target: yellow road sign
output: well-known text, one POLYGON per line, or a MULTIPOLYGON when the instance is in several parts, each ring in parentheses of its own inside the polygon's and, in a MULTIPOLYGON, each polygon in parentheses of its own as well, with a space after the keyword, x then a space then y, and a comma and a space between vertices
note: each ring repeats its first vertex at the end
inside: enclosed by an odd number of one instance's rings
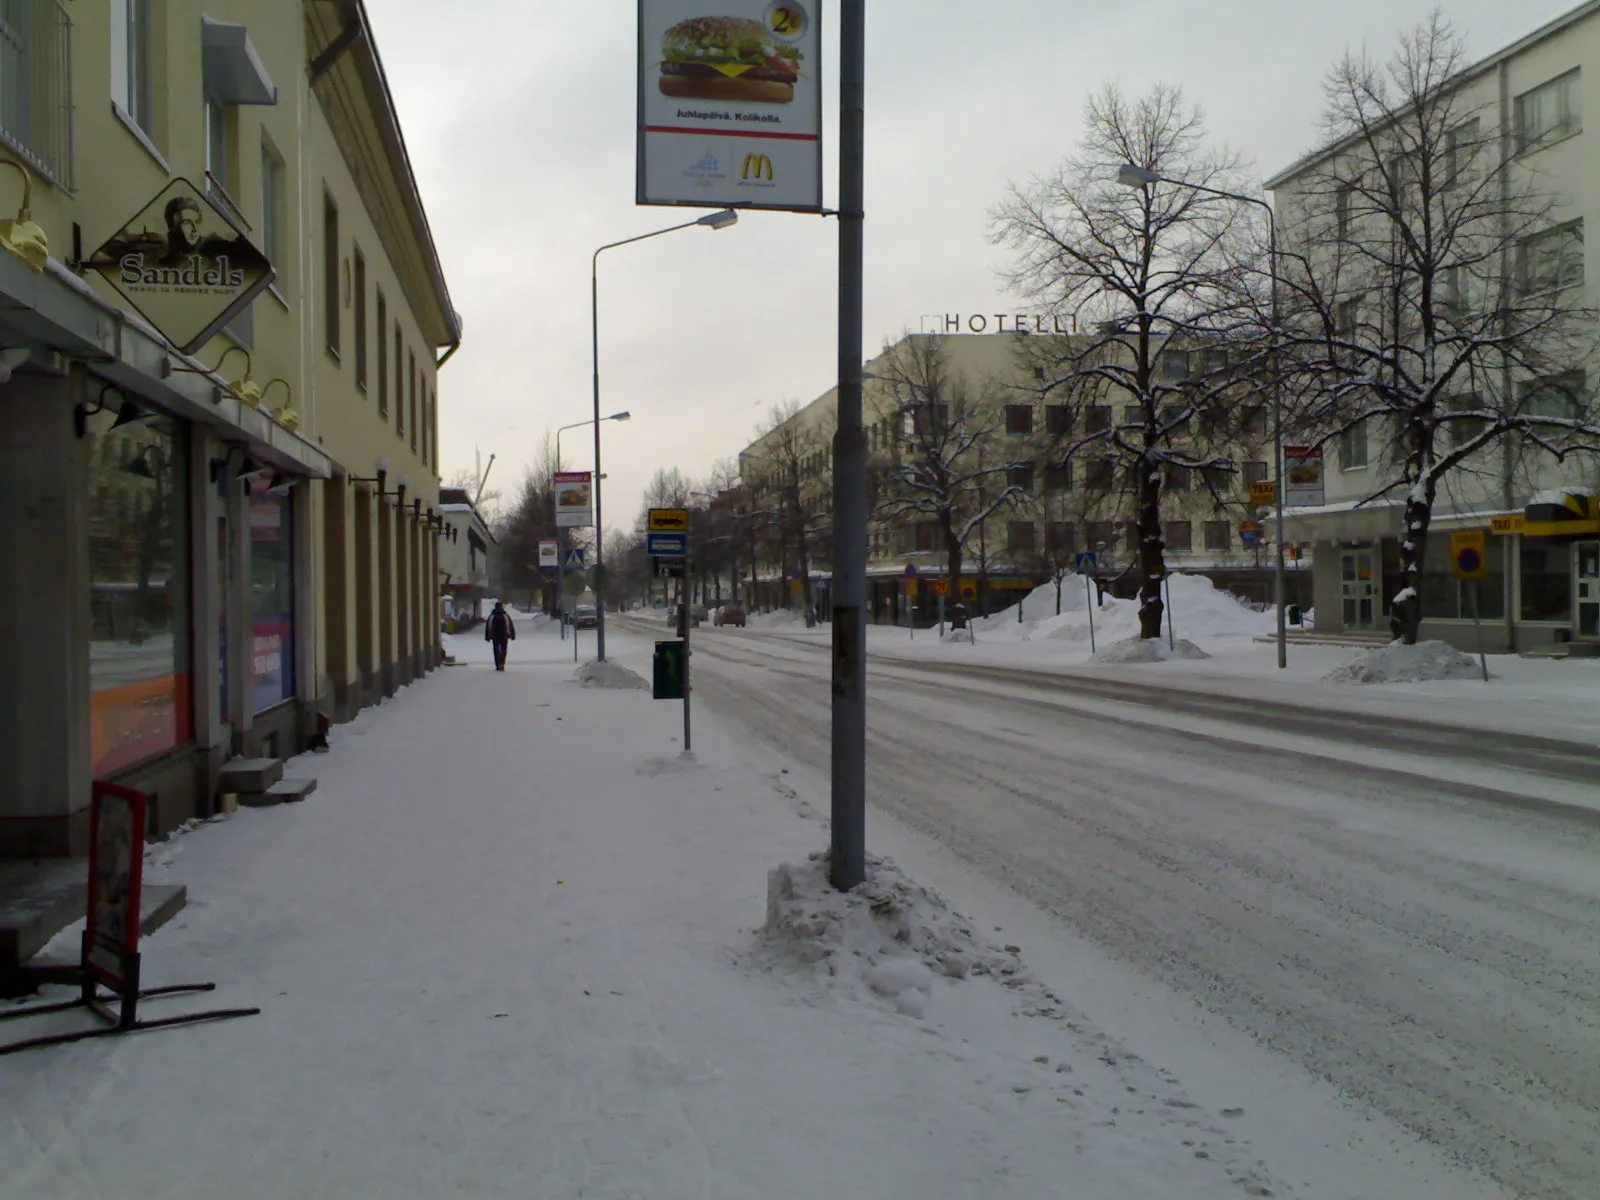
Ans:
POLYGON ((966 600, 975 600, 977 596, 977 584, 972 581, 964 580, 960 583, 959 592, 961 599, 966 600))
POLYGON ((1448 536, 1454 578, 1458 580, 1480 580, 1487 578, 1486 535, 1482 529, 1453 531, 1448 536))
POLYGON ((1523 532, 1525 523, 1525 518, 1524 514, 1519 513, 1507 516, 1497 516, 1491 518, 1491 531, 1497 535, 1519 534, 1523 532))
POLYGON ((647 532, 687 532, 689 528, 689 517, 688 510, 679 508, 653 508, 649 510, 647 532))
POLYGON ((949 591, 949 584, 948 580, 942 579, 936 579, 931 582, 930 589, 933 595, 942 597, 947 595, 949 591))
POLYGON ((915 598, 918 594, 918 581, 914 578, 908 578, 905 583, 905 596, 915 598))
POLYGON ((1271 481, 1253 483, 1250 486, 1250 504, 1258 506, 1269 506, 1276 503, 1276 484, 1271 481))

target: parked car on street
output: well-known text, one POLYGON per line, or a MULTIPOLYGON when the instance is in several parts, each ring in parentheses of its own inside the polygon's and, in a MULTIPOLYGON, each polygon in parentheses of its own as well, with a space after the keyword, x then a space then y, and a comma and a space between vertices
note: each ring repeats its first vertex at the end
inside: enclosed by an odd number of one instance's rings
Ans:
POLYGON ((717 610, 714 621, 715 626, 736 626, 742 628, 746 627, 747 621, 746 610, 740 605, 733 604, 723 606, 717 610))
POLYGON ((591 603, 578 603, 574 609, 574 624, 576 628, 594 628, 597 624, 597 610, 595 605, 591 603))

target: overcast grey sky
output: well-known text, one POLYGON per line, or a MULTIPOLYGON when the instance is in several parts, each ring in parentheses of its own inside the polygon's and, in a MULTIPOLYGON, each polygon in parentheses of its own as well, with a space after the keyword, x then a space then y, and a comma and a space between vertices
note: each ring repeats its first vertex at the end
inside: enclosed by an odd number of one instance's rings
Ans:
MULTIPOLYGON (((868 356, 929 313, 1017 311, 994 275, 1004 252, 989 243, 986 212, 1008 185, 1056 163, 1075 145, 1085 95, 1110 78, 1136 94, 1159 80, 1179 84, 1204 111, 1210 131, 1269 176, 1314 143, 1324 71, 1345 47, 1365 42, 1380 53, 1435 6, 1432 0, 1101 0, 871 0, 868 16, 865 334, 868 356)), ((444 372, 439 391, 443 474, 472 464, 475 446, 498 455, 490 485, 514 489, 545 430, 588 418, 590 410, 589 260, 596 246, 692 218, 698 211, 634 205, 636 0, 477 0, 444 9, 423 0, 368 0, 369 10, 466 342, 444 372)), ((836 224, 829 218, 754 212, 726 231, 693 229, 606 253, 600 264, 602 411, 631 410, 633 421, 605 427, 606 524, 631 529, 645 480, 659 466, 698 475, 744 446, 768 405, 788 398, 807 402, 831 386, 835 371, 836 224)), ((1443 6, 1479 58, 1572 8, 1577 0, 1456 0, 1443 6)), ((837 32, 832 5, 824 8, 825 84, 836 83, 837 32)), ((590 465, 587 429, 563 436, 564 457, 578 470, 590 465)), ((827 126, 827 204, 836 202, 834 118, 827 126)))

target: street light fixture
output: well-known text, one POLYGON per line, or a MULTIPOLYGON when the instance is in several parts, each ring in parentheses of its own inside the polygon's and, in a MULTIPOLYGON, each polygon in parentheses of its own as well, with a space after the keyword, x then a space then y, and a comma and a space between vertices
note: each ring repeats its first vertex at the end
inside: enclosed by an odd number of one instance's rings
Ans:
MULTIPOLYGON (((604 572, 602 568, 603 521, 602 517, 600 424, 603 419, 600 414, 600 403, 598 295, 598 259, 602 252, 683 229, 700 226, 716 230, 725 229, 737 223, 738 213, 733 209, 723 209, 705 215, 694 220, 600 246, 593 252, 591 275, 594 443, 595 567, 597 661, 605 662, 605 609, 604 572)), ((627 419, 626 413, 618 415, 617 419, 627 419)))
MULTIPOLYGON (((1274 417, 1275 523, 1275 542, 1274 592, 1276 612, 1277 665, 1281 670, 1287 666, 1286 640, 1284 523, 1285 479, 1283 452, 1283 409, 1281 383, 1274 363, 1272 382, 1272 401, 1274 417)), ((1266 212, 1269 228, 1270 321, 1272 338, 1275 342, 1279 334, 1278 271, 1278 255, 1275 214, 1271 205, 1263 199, 1181 180, 1170 179, 1149 168, 1126 162, 1117 169, 1116 180, 1118 184, 1133 188, 1151 187, 1162 182, 1196 192, 1259 207, 1266 212)))

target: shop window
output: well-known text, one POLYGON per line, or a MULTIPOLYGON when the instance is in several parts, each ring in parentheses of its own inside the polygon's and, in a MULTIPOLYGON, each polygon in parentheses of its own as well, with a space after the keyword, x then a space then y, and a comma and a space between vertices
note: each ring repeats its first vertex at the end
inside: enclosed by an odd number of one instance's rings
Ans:
POLYGON ((251 692, 253 710, 257 713, 295 697, 295 664, 293 499, 287 491, 269 491, 270 476, 256 476, 249 485, 250 542, 251 692))
MULTIPOLYGON (((1573 552, 1568 545, 1544 545, 1532 540, 1525 540, 1522 545, 1520 571, 1520 620, 1570 623, 1572 619, 1573 568, 1573 552)), ((1490 538, 1490 546, 1502 539, 1490 538)))
POLYGON ((90 604, 90 734, 92 775, 99 777, 185 743, 193 736, 190 655, 188 498, 183 433, 177 422, 155 415, 113 429, 114 410, 93 417, 87 444, 90 477, 88 505, 90 604))

